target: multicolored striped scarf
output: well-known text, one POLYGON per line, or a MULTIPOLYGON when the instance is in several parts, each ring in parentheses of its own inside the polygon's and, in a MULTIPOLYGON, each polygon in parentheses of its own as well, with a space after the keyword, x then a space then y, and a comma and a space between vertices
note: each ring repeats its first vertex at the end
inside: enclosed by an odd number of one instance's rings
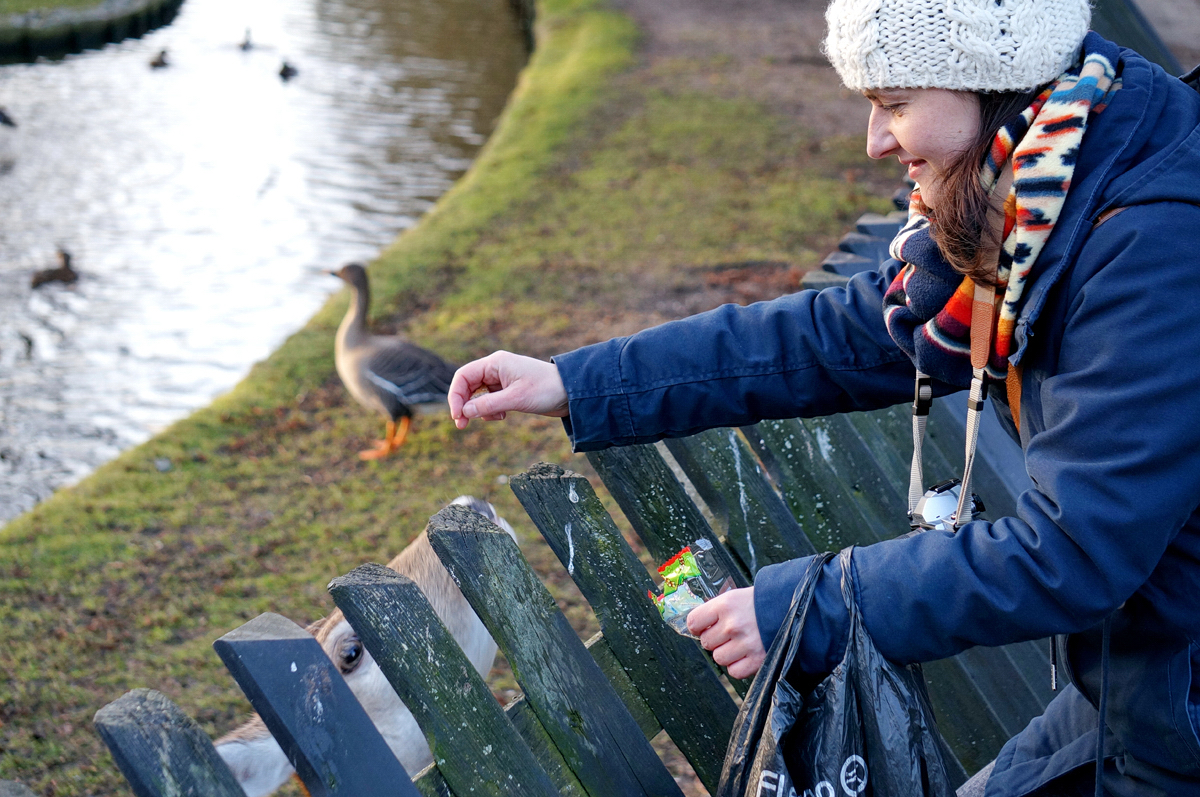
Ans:
MULTIPOLYGON (((1003 295, 988 368, 989 377, 1003 381, 1013 349, 1013 335, 1027 279, 1055 225, 1071 185, 1078 152, 1090 115, 1101 112, 1121 83, 1115 77, 1116 47, 1101 41, 1104 52, 1084 50, 1079 61, 1046 87, 1022 114, 998 131, 980 172, 983 185, 989 192, 1011 160, 1014 180, 1003 206, 1005 216, 996 278, 997 296, 1003 295)), ((947 264, 931 237, 930 223, 937 224, 920 200, 919 186, 911 196, 908 222, 891 243, 890 255, 906 264, 885 293, 883 305, 888 332, 921 371, 941 381, 964 387, 971 383, 970 325, 974 283, 947 264)))

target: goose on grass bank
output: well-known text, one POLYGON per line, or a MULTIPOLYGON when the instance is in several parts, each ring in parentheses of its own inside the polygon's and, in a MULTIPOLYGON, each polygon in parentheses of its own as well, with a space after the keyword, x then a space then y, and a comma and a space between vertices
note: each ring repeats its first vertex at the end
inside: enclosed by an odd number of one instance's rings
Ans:
POLYGON ((370 333, 366 325, 370 296, 366 271, 362 265, 353 263, 330 273, 344 280, 354 290, 351 304, 337 332, 335 343, 335 362, 338 374, 348 391, 362 406, 379 412, 387 419, 386 436, 373 448, 359 453, 361 459, 378 459, 388 456, 403 444, 409 431, 413 414, 419 407, 446 403, 446 394, 456 368, 434 353, 416 345, 403 336, 381 336, 370 333))

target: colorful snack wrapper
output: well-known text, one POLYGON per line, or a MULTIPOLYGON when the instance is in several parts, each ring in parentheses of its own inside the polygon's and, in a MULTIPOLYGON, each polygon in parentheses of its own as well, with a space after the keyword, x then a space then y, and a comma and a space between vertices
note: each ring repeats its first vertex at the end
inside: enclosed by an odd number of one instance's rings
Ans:
POLYGON ((665 622, 674 630, 682 635, 697 638, 687 630, 686 617, 695 607, 734 587, 733 580, 716 557, 711 542, 703 538, 686 547, 658 568, 663 580, 660 594, 647 592, 658 608, 665 622))

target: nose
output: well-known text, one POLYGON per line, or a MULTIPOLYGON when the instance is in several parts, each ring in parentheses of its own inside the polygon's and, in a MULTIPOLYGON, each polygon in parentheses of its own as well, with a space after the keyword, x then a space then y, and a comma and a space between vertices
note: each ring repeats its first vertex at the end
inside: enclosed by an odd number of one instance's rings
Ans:
POLYGON ((880 159, 885 158, 894 153, 899 147, 898 143, 891 131, 890 126, 891 113, 873 105, 868 123, 867 150, 868 156, 874 159, 880 159))

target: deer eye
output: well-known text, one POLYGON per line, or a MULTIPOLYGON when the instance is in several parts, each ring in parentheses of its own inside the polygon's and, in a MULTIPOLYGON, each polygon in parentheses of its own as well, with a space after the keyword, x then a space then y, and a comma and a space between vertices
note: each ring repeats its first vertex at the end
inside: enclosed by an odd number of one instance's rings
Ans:
POLYGON ((349 674, 360 664, 362 659, 364 650, 360 641, 356 635, 347 639, 340 644, 338 653, 339 667, 343 675, 349 674))

